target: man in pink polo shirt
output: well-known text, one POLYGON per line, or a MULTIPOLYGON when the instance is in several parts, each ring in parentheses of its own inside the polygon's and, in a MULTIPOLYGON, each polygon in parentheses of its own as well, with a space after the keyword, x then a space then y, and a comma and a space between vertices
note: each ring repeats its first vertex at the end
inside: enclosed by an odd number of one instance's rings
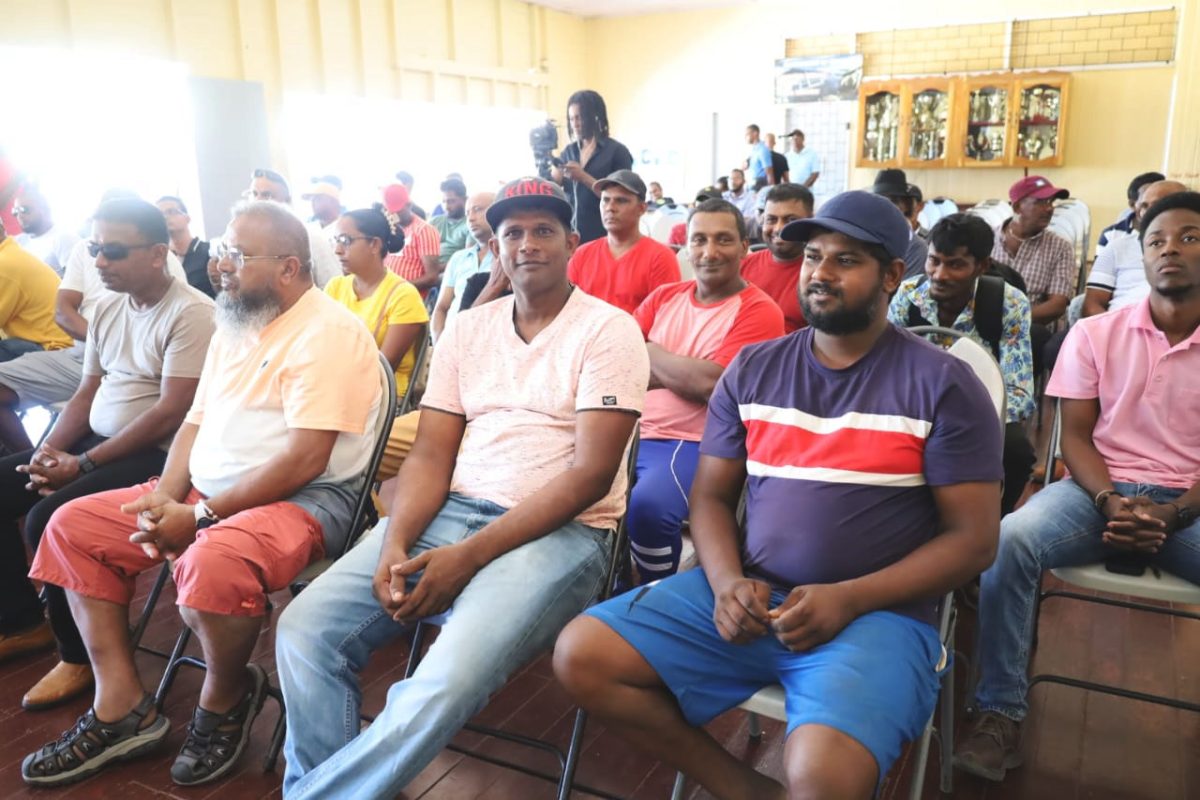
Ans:
POLYGON ((579 246, 569 262, 568 275, 570 282, 589 294, 630 313, 658 286, 679 281, 681 277, 675 253, 668 247, 640 233, 639 223, 646 210, 646 189, 641 177, 629 170, 619 170, 594 184, 600 194, 601 219, 607 233, 605 237, 579 246))
POLYGON ((689 216, 688 246, 697 279, 658 287, 633 313, 646 337, 651 369, 650 384, 642 420, 636 482, 629 501, 628 530, 641 584, 673 574, 679 566, 682 521, 688 517, 688 497, 699 456, 699 443, 703 434, 709 396, 723 372, 744 345, 784 335, 784 313, 766 293, 738 274, 749 244, 745 220, 735 206, 725 199, 709 199, 698 205, 689 216))
POLYGON ((975 697, 982 714, 954 758, 956 767, 996 782, 1020 763, 1019 726, 1027 711, 1028 659, 1041 573, 1047 569, 1093 563, 1118 555, 1161 567, 1195 584, 1200 578, 1200 420, 1200 192, 1183 192, 1163 198, 1143 215, 1140 231, 1149 298, 1108 313, 1084 319, 1070 329, 1046 393, 1061 399, 1063 458, 1071 476, 1037 493, 1025 506, 1002 520, 998 554, 992 567, 982 575, 979 609, 982 677, 975 697))

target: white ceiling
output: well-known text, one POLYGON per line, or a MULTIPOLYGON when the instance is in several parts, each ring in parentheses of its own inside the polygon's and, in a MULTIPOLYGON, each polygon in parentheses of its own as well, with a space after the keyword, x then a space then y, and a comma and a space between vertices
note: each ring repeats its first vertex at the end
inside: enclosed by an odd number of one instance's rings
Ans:
POLYGON ((726 6, 749 5, 757 0, 527 0, 527 2, 584 17, 611 16, 627 16, 660 12, 694 10, 726 6))

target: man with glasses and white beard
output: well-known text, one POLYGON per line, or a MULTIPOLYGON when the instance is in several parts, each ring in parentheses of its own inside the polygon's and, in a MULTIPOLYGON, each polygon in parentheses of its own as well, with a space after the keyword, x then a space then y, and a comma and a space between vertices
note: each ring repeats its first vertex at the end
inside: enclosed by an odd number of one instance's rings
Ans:
POLYGON ((373 446, 373 425, 380 401, 377 346, 362 321, 314 287, 305 224, 277 202, 252 202, 238 208, 217 253, 223 288, 217 300, 217 326, 192 407, 173 441, 160 479, 78 499, 62 507, 48 523, 30 577, 65 589, 97 677, 94 704, 65 735, 29 755, 22 764, 23 780, 34 785, 61 785, 85 778, 113 762, 152 751, 172 729, 142 686, 129 637, 128 618, 136 575, 171 559, 181 615, 199 638, 207 667, 196 710, 170 774, 178 785, 194 785, 216 780, 233 769, 265 697, 266 672, 249 662, 266 609, 266 594, 286 587, 309 563, 344 544, 355 495, 373 446))

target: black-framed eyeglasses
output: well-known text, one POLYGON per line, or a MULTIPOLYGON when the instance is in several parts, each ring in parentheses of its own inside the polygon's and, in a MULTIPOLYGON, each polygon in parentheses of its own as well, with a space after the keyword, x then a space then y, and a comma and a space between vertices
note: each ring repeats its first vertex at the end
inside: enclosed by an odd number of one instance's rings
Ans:
POLYGON ((269 259, 280 260, 293 257, 289 255, 274 255, 246 256, 240 250, 228 247, 224 241, 218 243, 212 248, 211 257, 219 263, 227 260, 237 269, 241 269, 246 261, 269 259))
POLYGON ((331 242, 334 246, 349 247, 354 241, 365 240, 370 240, 377 237, 363 236, 352 236, 343 233, 331 237, 331 242))
POLYGON ((129 245, 115 242, 102 244, 90 240, 87 244, 87 250, 92 259, 103 255, 106 260, 112 262, 124 260, 129 256, 132 250, 152 248, 155 244, 145 244, 129 245))
POLYGON ((278 173, 272 170, 263 168, 255 168, 252 173, 252 178, 265 178, 273 182, 286 185, 287 181, 278 173))

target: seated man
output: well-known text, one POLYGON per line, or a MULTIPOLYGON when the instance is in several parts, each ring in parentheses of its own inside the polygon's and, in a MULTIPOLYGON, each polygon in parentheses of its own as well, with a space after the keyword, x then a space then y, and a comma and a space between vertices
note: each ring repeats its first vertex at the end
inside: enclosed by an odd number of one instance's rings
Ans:
POLYGON ((437 338, 450 320, 463 308, 463 298, 468 280, 474 275, 490 273, 493 261, 488 243, 494 234, 485 219, 486 210, 494 200, 494 192, 480 192, 467 199, 465 214, 466 228, 471 238, 466 246, 449 258, 442 280, 431 322, 432 337, 437 338))
MULTIPOLYGON (((334 253, 328 236, 316 227, 304 226, 308 237, 313 280, 318 288, 322 288, 333 278, 341 274, 340 265, 334 253)), ((292 204, 289 185, 282 175, 270 169, 259 168, 252 171, 250 187, 243 193, 247 198, 258 201, 270 201, 278 203, 291 210, 292 204)))
POLYGON ((56 324, 54 319, 55 297, 60 281, 59 277, 51 268, 24 249, 0 229, 0 334, 0 362, 12 360, 28 352, 59 350, 71 345, 71 337, 56 324))
POLYGON ((26 184, 17 193, 13 210, 22 232, 15 237, 18 244, 50 267, 61 277, 72 249, 79 240, 79 236, 67 227, 55 224, 49 203, 36 185, 26 184))
POLYGON ((0 608, 0 660, 58 642, 61 661, 26 694, 21 704, 28 709, 49 708, 75 696, 91 686, 92 675, 86 652, 61 588, 45 586, 50 625, 46 624, 36 590, 26 576, 27 566, 18 523, 23 515, 26 541, 35 552, 52 513, 72 499, 148 480, 162 471, 167 447, 192 402, 213 328, 213 302, 164 271, 169 233, 156 207, 135 198, 105 202, 95 214, 96 266, 109 290, 96 307, 81 385, 38 450, 28 450, 0 459, 0 608))
POLYGON ((1021 497, 1036 458, 1023 424, 1035 411, 1031 350, 1029 303, 1025 295, 999 277, 988 274, 994 233, 983 219, 965 214, 952 214, 938 221, 930 232, 929 255, 924 276, 904 281, 890 303, 889 318, 899 326, 937 325, 962 332, 991 351, 1000 365, 1006 388, 1006 422, 1004 444, 1005 480, 1001 514, 1009 513, 1021 497))
POLYGON ((768 294, 779 306, 783 313, 786 333, 790 333, 806 325, 800 306, 798 283, 803 257, 803 243, 783 240, 780 235, 785 226, 796 220, 810 218, 813 212, 813 196, 807 188, 796 184, 780 184, 765 191, 765 206, 762 218, 762 236, 767 244, 767 249, 750 254, 743 260, 741 276, 768 294))
POLYGON ((1134 234, 1137 229, 1137 204, 1142 189, 1146 186, 1166 179, 1162 173, 1152 171, 1139 174, 1132 179, 1127 188, 1128 208, 1124 209, 1117 220, 1103 229, 1098 239, 1096 254, 1098 256, 1108 246, 1121 238, 1134 234))
MULTIPOLYGON (((84 353, 89 322, 99 301, 110 294, 95 266, 96 256, 92 255, 87 241, 79 241, 72 250, 55 297, 54 320, 73 340, 72 346, 56 350, 34 351, 0 365, 0 444, 11 453, 22 452, 33 446, 18 414, 30 408, 67 402, 81 384, 84 353)), ((187 277, 178 258, 168 251, 165 268, 173 278, 187 283, 187 277)), ((105 203, 111 194, 116 199, 120 193, 110 190, 101 201, 105 203)))
POLYGON ((559 186, 533 177, 503 186, 486 216, 496 235, 490 247, 512 282, 514 295, 459 315, 438 342, 416 442, 401 471, 391 516, 295 599, 279 619, 276 652, 287 711, 285 794, 290 798, 393 798, 416 776, 513 671, 549 647, 563 625, 589 603, 603 583, 611 533, 624 509, 625 473, 622 459, 642 405, 649 372, 645 345, 632 317, 572 287, 566 277, 568 260, 579 239, 571 229, 571 208, 559 186), (402 636, 411 624, 434 615, 444 620, 436 642, 412 677, 390 687, 387 705, 364 731, 360 721, 361 694, 357 678, 373 651, 402 636))
POLYGON ((219 250, 224 288, 217 301, 217 326, 192 407, 173 441, 160 480, 76 499, 54 513, 35 558, 30 577, 64 588, 96 674, 94 705, 67 734, 28 755, 21 768, 29 784, 58 785, 82 779, 111 763, 150 751, 169 734, 171 727, 142 686, 129 640, 129 605, 136 575, 171 558, 181 616, 197 634, 207 666, 198 704, 171 775, 182 786, 211 781, 229 772, 244 748, 251 725, 263 701, 267 676, 258 665, 246 666, 260 630, 268 593, 286 587, 311 561, 344 542, 357 487, 369 458, 380 396, 377 349, 363 323, 314 287, 305 225, 289 210, 274 202, 252 202, 237 208, 219 250))
POLYGON ((642 419, 636 482, 630 498, 628 529, 632 554, 641 584, 664 577, 678 570, 681 548, 680 526, 688 516, 688 496, 696 466, 708 399, 721 374, 744 345, 784 335, 784 317, 777 304, 763 291, 738 275, 749 242, 743 218, 734 205, 724 200, 712 199, 698 205, 689 216, 689 247, 698 278, 657 288, 633 313, 646 338, 651 367, 650 386, 642 419))
POLYGON ((570 282, 586 293, 631 313, 657 286, 680 281, 679 263, 670 248, 640 233, 640 221, 646 209, 644 183, 637 174, 629 170, 619 170, 595 183, 595 191, 600 192, 600 214, 607 236, 582 244, 571 257, 568 274, 570 282))
POLYGON ((1051 568, 1091 564, 1113 556, 1135 557, 1200 585, 1200 399, 1200 193, 1186 192, 1166 196, 1143 214, 1139 233, 1145 249, 1144 268, 1150 291, 1148 298, 1102 315, 1086 318, 1072 327, 1046 393, 1061 399, 1061 450, 1070 477, 1046 487, 1002 522, 997 560, 982 576, 979 610, 981 679, 975 695, 981 714, 954 757, 956 767, 997 782, 1023 761, 1019 749, 1020 723, 1028 711, 1028 659, 1042 573, 1051 568))
POLYGON ((1035 375, 1041 372, 1045 347, 1052 334, 1050 327, 1063 316, 1075 291, 1078 266, 1072 243, 1048 229, 1053 215, 1055 199, 1066 199, 1070 192, 1055 186, 1042 176, 1028 176, 1010 186, 1009 198, 1015 215, 995 229, 995 240, 991 256, 993 260, 1009 265, 1023 277, 1031 307, 1031 343, 1035 375))
MULTIPOLYGON (((1104 249, 1098 252, 1087 280, 1081 316, 1088 317, 1141 301, 1149 294, 1150 288, 1144 268, 1142 242, 1136 229, 1124 235, 1113 235, 1104 249)), ((1187 191, 1187 187, 1178 182, 1163 180, 1141 187, 1134 209, 1133 224, 1138 225, 1145 212, 1162 198, 1172 194, 1187 191)))
POLYGON ((914 233, 919 226, 917 218, 921 201, 921 191, 912 184, 908 183, 906 173, 901 169, 883 169, 878 172, 872 188, 873 193, 886 197, 904 216, 910 226, 910 237, 904 256, 906 267, 904 275, 905 280, 923 274, 928 254, 926 241, 914 233))
POLYGON ((555 648, 554 671, 572 695, 610 729, 723 798, 871 798, 906 740, 919 736, 935 705, 942 654, 934 622, 937 599, 990 564, 998 530, 1001 435, 986 392, 968 365, 886 321, 887 298, 900 284, 910 229, 900 212, 884 199, 866 192, 847 192, 825 202, 815 218, 791 223, 782 236, 807 242, 800 286, 808 329, 743 349, 723 374, 712 396, 690 503, 692 534, 702 566, 602 604, 568 625, 555 648), (698 727, 765 686, 781 682, 787 694, 788 730, 785 754, 788 790, 744 764, 698 727), (746 532, 740 553, 736 510, 746 485, 746 532))

